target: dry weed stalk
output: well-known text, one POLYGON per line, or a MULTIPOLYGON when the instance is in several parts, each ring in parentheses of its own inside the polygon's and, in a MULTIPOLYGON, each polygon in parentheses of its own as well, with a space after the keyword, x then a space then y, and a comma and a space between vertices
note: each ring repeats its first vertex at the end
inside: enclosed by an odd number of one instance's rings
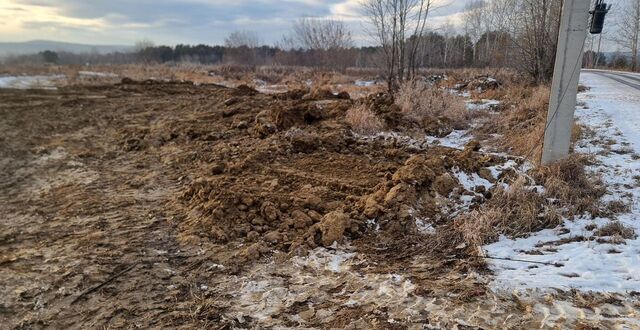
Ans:
POLYGON ((602 227, 598 228, 594 234, 596 236, 605 237, 619 237, 625 239, 633 239, 637 237, 634 229, 625 225, 618 221, 612 221, 602 227))
POLYGON ((426 119, 433 118, 445 117, 450 120, 455 129, 463 129, 467 127, 470 118, 470 114, 462 98, 446 91, 430 85, 418 80, 413 80, 404 84, 397 93, 395 101, 407 118, 413 121, 422 122, 426 119))
POLYGON ((540 147, 544 133, 550 91, 548 86, 540 86, 533 88, 526 85, 516 84, 512 86, 499 88, 497 93, 502 95, 492 95, 502 100, 504 110, 500 114, 489 117, 483 126, 478 129, 478 133, 485 134, 497 134, 502 137, 494 142, 499 147, 517 155, 526 156, 534 162, 540 158, 541 152, 540 147))
POLYGON ((351 125, 352 129, 356 132, 362 134, 373 134, 381 131, 384 127, 383 122, 378 118, 374 112, 369 109, 364 105, 359 105, 349 109, 346 114, 345 119, 346 122, 351 125))
MULTIPOLYGON (((534 171, 531 178, 520 174, 507 188, 497 187, 492 198, 479 209, 460 216, 439 232, 437 240, 440 247, 453 247, 463 243, 473 252, 480 246, 494 242, 502 235, 510 237, 521 237, 548 228, 554 228, 562 224, 562 215, 569 216, 588 214, 598 215, 602 209, 600 199, 606 191, 600 181, 589 178, 585 168, 589 160, 582 156, 573 156, 568 159, 546 167, 542 167, 534 171), (533 181, 546 187, 544 193, 539 193, 532 188, 533 181)), ((624 238, 635 235, 619 223, 613 223, 606 228, 602 228, 602 232, 615 233, 624 238)))
POLYGON ((566 159, 555 163, 549 166, 538 168, 534 174, 537 181, 543 183, 546 189, 544 196, 559 200, 568 211, 568 216, 581 215, 586 212, 592 215, 599 215, 601 212, 600 198, 606 193, 606 189, 603 183, 598 179, 591 179, 585 169, 585 167, 589 160, 588 156, 574 155, 566 159))
POLYGON ((461 216, 455 220, 453 226, 459 234, 459 239, 470 246, 475 247, 494 242, 502 235, 513 237, 520 237, 543 229, 555 227, 561 223, 561 219, 554 207, 546 202, 545 198, 527 187, 527 178, 521 175, 507 188, 499 188, 493 197, 483 208, 461 216))

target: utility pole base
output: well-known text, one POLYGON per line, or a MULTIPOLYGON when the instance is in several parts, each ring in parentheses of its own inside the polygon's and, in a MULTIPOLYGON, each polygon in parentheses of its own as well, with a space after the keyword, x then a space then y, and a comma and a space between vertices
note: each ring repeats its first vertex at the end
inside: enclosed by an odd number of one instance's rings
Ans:
POLYGON ((558 42, 551 93, 542 157, 542 164, 546 165, 565 158, 568 156, 571 140, 577 94, 577 90, 582 63, 585 43, 587 35, 590 0, 564 0, 558 42))

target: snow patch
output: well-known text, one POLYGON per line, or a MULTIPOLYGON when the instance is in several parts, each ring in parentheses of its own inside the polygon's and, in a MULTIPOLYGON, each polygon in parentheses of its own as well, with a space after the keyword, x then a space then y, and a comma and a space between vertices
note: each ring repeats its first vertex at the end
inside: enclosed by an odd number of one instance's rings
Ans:
POLYGON ((370 87, 375 85, 376 83, 376 81, 374 80, 369 81, 361 80, 356 80, 354 83, 355 86, 362 87, 370 87))
POLYGON ((471 111, 488 110, 492 110, 497 108, 501 103, 502 102, 498 100, 488 99, 483 99, 480 101, 473 101, 471 100, 465 101, 467 109, 471 111))
POLYGON ((0 76, 0 88, 9 89, 40 89, 55 90, 57 84, 61 81, 66 79, 66 75, 53 75, 49 76, 0 76))
MULTIPOLYGON (((595 230, 617 219, 581 217, 573 221, 566 220, 563 228, 544 230, 526 238, 514 239, 501 238, 498 242, 484 247, 489 256, 548 263, 547 265, 508 261, 493 260, 489 263, 497 275, 492 285, 497 289, 534 289, 544 291, 555 289, 624 293, 640 291, 640 238, 628 239, 621 244, 595 236, 595 230), (550 264, 563 264, 559 268, 550 264)), ((608 192, 603 201, 619 201, 629 206, 630 212, 616 216, 618 221, 640 234, 640 164, 637 154, 640 149, 640 119, 638 115, 640 100, 640 92, 595 73, 583 72, 581 83, 591 88, 588 92, 579 94, 578 101, 587 105, 577 109, 576 114, 580 122, 594 132, 576 144, 576 152, 592 154, 596 160, 596 164, 587 168, 590 172, 601 176, 608 187, 608 192), (616 152, 623 148, 627 148, 626 152, 616 152)))
POLYGON ((118 77, 118 75, 113 73, 103 72, 84 71, 80 71, 77 73, 81 76, 90 77, 96 77, 113 78, 118 77))

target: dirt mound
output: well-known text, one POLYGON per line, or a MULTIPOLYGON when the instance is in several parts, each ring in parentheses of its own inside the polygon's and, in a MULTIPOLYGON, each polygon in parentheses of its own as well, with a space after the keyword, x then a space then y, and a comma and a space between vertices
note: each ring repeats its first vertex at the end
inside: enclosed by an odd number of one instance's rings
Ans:
POLYGON ((239 86, 235 89, 237 95, 244 96, 252 96, 258 94, 258 92, 257 90, 244 84, 239 86))
MULTIPOLYGON (((463 194, 465 190, 456 177, 454 171, 488 174, 487 167, 499 163, 499 158, 478 153, 477 145, 461 150, 439 147, 420 149, 391 140, 364 140, 354 137, 344 119, 346 111, 355 103, 350 100, 295 100, 274 98, 262 99, 253 97, 240 99, 231 107, 245 109, 258 108, 263 110, 237 113, 255 118, 244 131, 223 132, 224 139, 203 149, 196 144, 194 152, 208 154, 200 166, 205 170, 196 170, 179 199, 179 205, 184 208, 185 219, 179 224, 185 239, 211 241, 221 243, 236 241, 257 244, 239 254, 244 258, 260 255, 261 247, 267 246, 285 251, 301 251, 319 246, 328 246, 348 238, 354 240, 371 235, 380 236, 382 241, 409 235, 419 235, 415 219, 434 224, 447 220, 450 207, 447 196, 455 190, 463 194)), ((387 96, 383 94, 365 99, 381 113, 397 111, 387 96)))
POLYGON ((282 100, 300 100, 306 95, 309 93, 309 89, 291 89, 293 90, 289 90, 286 92, 273 95, 275 99, 282 100))
MULTIPOLYGON (((467 207, 484 203, 491 194, 478 193, 458 180, 459 171, 496 181, 488 168, 502 161, 499 157, 481 154, 477 145, 471 145, 464 150, 410 143, 402 139, 375 139, 354 135, 345 119, 347 111, 352 107, 364 104, 370 107, 397 131, 406 129, 399 110, 388 94, 378 94, 360 101, 339 98, 331 93, 321 93, 310 99, 264 95, 245 88, 234 89, 182 84, 168 85, 163 89, 154 89, 152 93, 173 95, 181 90, 198 88, 200 97, 189 106, 193 114, 178 120, 159 122, 146 128, 126 127, 121 129, 121 150, 133 153, 152 153, 158 150, 168 150, 162 161, 180 170, 181 192, 173 204, 179 214, 177 222, 183 241, 190 242, 243 243, 243 248, 238 250, 239 260, 252 260, 264 254, 265 249, 301 253, 308 249, 344 241, 374 238, 379 242, 393 242, 405 237, 418 237, 424 226, 437 226, 452 219, 451 211, 468 200, 467 207)), ((443 135, 450 129, 446 122, 435 118, 426 118, 434 135, 443 135)), ((150 85, 126 85, 127 92, 136 93, 150 85)))
POLYGON ((396 129, 408 124, 403 115, 400 108, 395 103, 393 96, 387 93, 378 93, 376 94, 372 94, 360 100, 360 103, 372 111, 384 121, 386 126, 392 129, 396 129))

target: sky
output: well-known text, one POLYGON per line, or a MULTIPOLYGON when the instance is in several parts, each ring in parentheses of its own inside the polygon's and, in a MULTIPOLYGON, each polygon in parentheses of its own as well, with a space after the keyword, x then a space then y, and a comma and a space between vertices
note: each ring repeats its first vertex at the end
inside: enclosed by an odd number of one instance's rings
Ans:
MULTIPOLYGON (((274 44, 286 34, 295 20, 304 17, 320 17, 344 20, 353 32, 356 43, 360 45, 370 44, 366 35, 360 0, 0 0, 0 42, 19 42, 33 40, 50 40, 98 45, 132 45, 141 40, 150 40, 157 44, 175 45, 180 43, 189 44, 203 43, 208 44, 223 44, 226 36, 237 30, 256 31, 264 44, 274 44)), ((436 0, 439 8, 432 13, 431 23, 434 28, 448 22, 456 25, 467 0, 436 0)))

